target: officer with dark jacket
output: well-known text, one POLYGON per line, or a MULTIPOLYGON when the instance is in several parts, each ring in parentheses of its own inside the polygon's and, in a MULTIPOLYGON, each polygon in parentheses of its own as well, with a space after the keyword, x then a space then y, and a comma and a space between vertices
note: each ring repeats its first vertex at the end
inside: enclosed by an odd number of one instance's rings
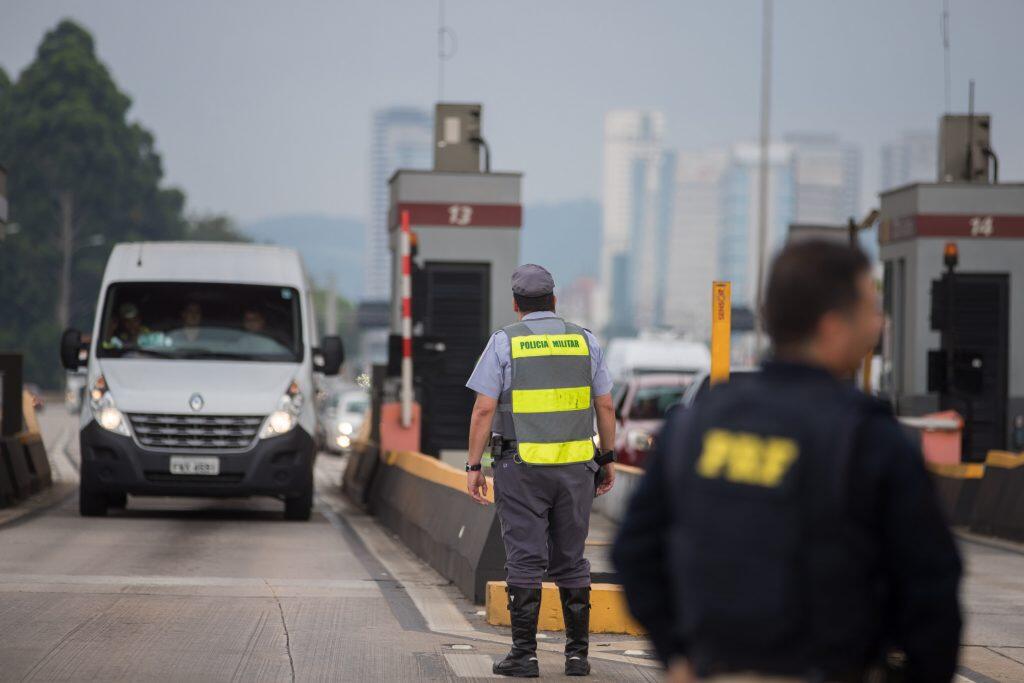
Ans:
POLYGON ((676 413, 666 426, 614 544, 613 555, 632 612, 647 629, 673 680, 861 681, 893 648, 905 652, 905 676, 912 681, 949 681, 955 672, 961 623, 957 594, 962 564, 936 499, 920 453, 883 404, 856 390, 848 379, 878 339, 882 319, 868 261, 860 251, 826 241, 808 241, 786 247, 772 263, 762 318, 775 350, 760 372, 715 387, 693 407, 676 413))

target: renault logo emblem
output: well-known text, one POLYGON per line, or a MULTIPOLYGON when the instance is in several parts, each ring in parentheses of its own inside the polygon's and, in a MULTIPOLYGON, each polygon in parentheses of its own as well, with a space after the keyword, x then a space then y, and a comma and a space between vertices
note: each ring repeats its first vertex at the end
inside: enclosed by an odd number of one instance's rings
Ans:
POLYGON ((202 396, 198 393, 193 393, 189 399, 189 405, 192 410, 196 412, 200 411, 204 405, 204 400, 202 396))

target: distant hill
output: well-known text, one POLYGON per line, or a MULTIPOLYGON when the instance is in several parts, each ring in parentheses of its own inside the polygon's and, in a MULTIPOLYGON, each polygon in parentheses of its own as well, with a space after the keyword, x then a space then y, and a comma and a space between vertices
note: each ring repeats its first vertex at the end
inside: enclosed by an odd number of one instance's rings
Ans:
POLYGON ((300 253, 311 275, 320 285, 326 285, 329 276, 333 273, 338 291, 349 300, 358 300, 362 287, 364 236, 364 226, 363 221, 348 217, 313 214, 297 214, 274 217, 243 226, 241 232, 258 242, 266 242, 296 248, 300 253))
POLYGON ((525 206, 524 212, 524 225, 521 244, 521 261, 538 263, 551 271, 558 285, 568 284, 580 276, 598 277, 601 236, 601 207, 598 201, 587 199, 581 199, 525 206))

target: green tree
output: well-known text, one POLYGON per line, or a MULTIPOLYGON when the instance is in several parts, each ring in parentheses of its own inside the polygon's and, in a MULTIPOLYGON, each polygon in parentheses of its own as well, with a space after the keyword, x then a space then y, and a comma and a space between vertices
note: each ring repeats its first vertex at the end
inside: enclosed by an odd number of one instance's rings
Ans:
POLYGON ((241 233, 233 219, 224 215, 193 215, 188 220, 186 239, 197 241, 237 242, 252 242, 251 238, 241 233))
MULTIPOLYGON (((359 339, 355 308, 349 300, 339 294, 335 294, 335 318, 338 327, 336 331, 327 329, 327 313, 329 297, 329 288, 323 287, 314 282, 312 291, 314 312, 317 322, 317 326, 321 335, 338 334, 342 339, 347 357, 352 358, 358 349, 358 343, 359 339)), ((320 340, 316 339, 313 344, 319 344, 320 340)))
POLYGON ((97 59, 91 34, 74 22, 66 19, 45 35, 32 62, 11 85, 5 75, 0 78, 0 162, 8 168, 9 219, 21 228, 4 239, 0 255, 0 348, 24 350, 26 376, 49 387, 58 384, 60 376, 56 352, 62 318, 80 329, 90 329, 103 266, 114 242, 184 238, 187 228, 182 213, 185 198, 181 191, 160 187, 163 172, 152 134, 126 117, 132 101, 118 89, 107 68, 97 59), (61 287, 64 274, 71 286, 61 287))

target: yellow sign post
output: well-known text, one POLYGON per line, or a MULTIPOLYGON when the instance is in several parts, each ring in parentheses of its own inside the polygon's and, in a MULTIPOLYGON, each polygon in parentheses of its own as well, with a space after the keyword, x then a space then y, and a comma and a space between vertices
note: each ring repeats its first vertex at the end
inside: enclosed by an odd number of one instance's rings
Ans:
POLYGON ((731 283, 727 281, 714 281, 712 285, 711 363, 710 380, 712 384, 728 380, 730 369, 731 313, 731 283))

